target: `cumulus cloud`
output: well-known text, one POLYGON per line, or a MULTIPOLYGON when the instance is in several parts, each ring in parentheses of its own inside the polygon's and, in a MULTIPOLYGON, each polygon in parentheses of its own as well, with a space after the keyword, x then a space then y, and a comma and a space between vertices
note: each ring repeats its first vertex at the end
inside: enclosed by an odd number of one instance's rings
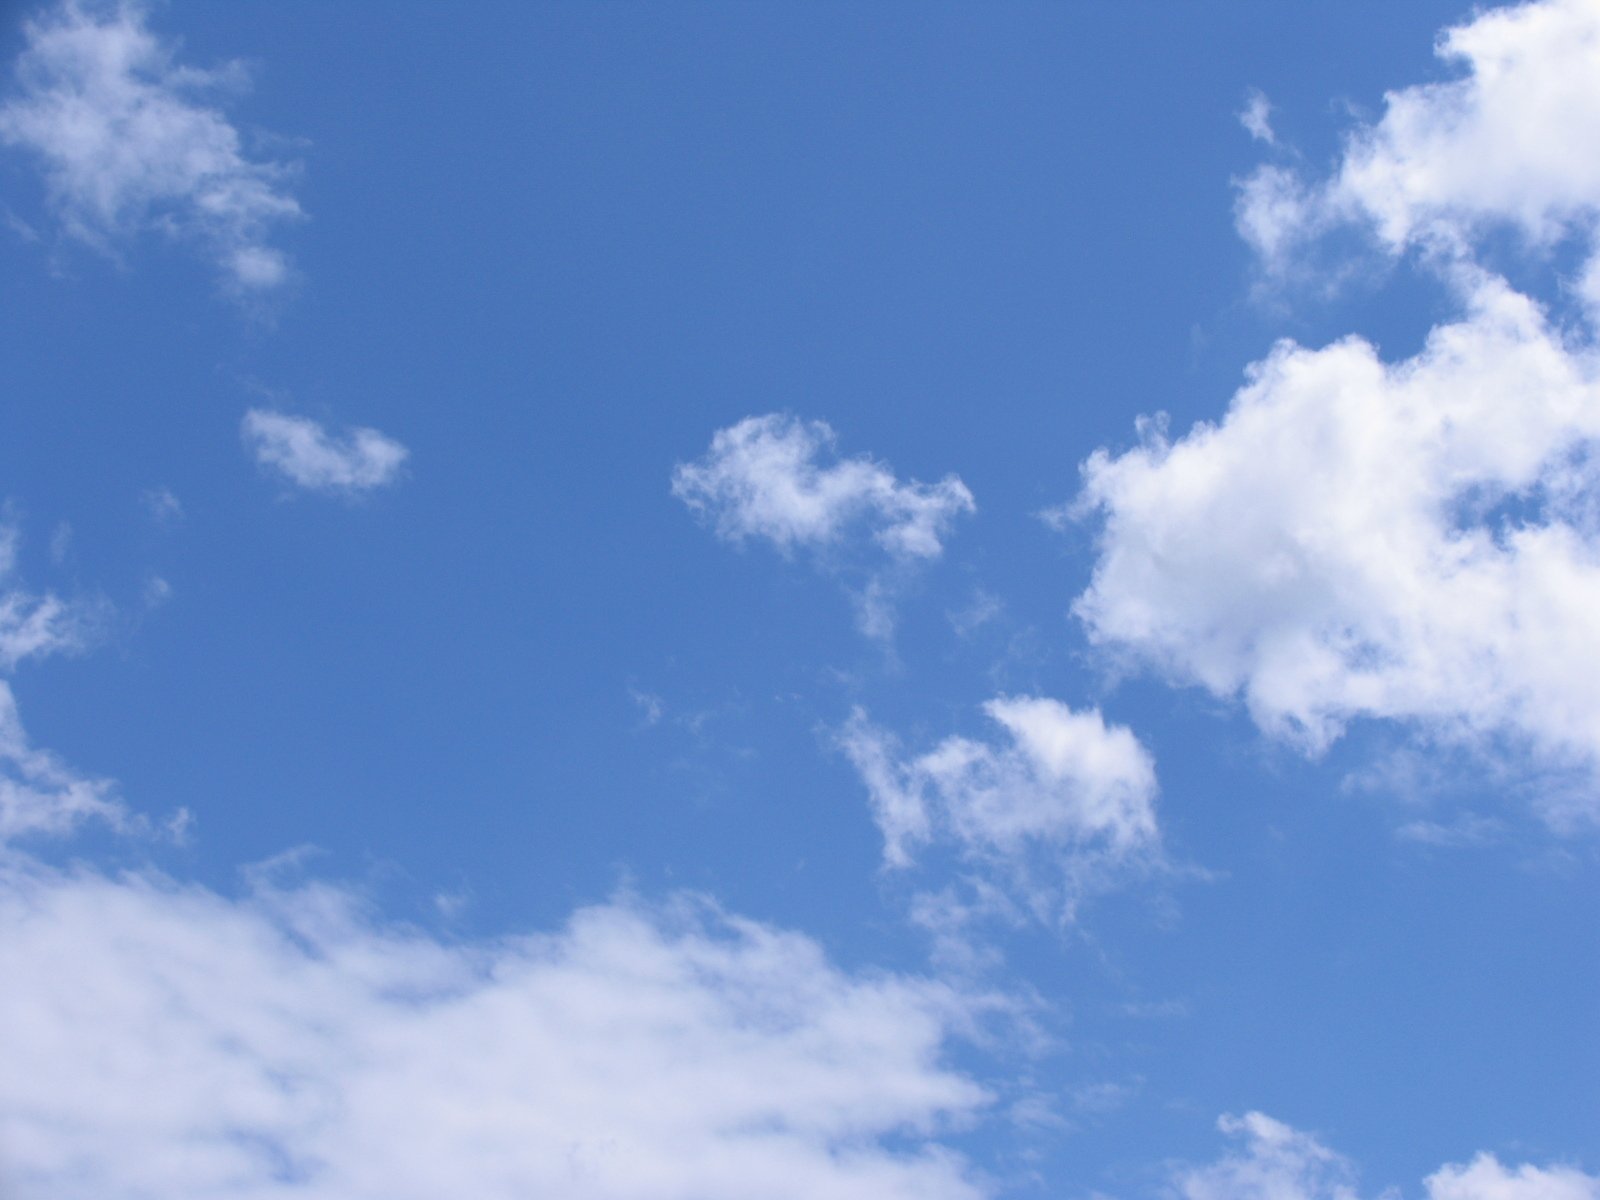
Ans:
POLYGON ((251 409, 241 424, 244 439, 259 463, 274 470, 298 486, 312 491, 352 494, 394 483, 410 453, 404 445, 372 428, 358 427, 339 435, 331 435, 321 424, 311 419, 269 410, 251 409))
POLYGON ((284 282, 290 272, 285 256, 267 242, 273 227, 302 213, 286 186, 291 170, 281 162, 255 161, 245 154, 237 128, 206 99, 238 90, 245 74, 238 63, 207 71, 177 63, 174 46, 147 29, 140 3, 100 4, 70 0, 25 26, 27 44, 16 66, 17 87, 0 108, 0 142, 28 151, 42 161, 50 202, 66 234, 107 251, 143 231, 157 231, 202 246, 232 288, 257 295, 284 282))
POLYGON ((1159 833, 1154 804, 1158 786, 1152 757, 1127 728, 1107 724, 1098 709, 1077 711, 1051 698, 1002 696, 986 703, 983 711, 1002 730, 1004 740, 984 742, 953 735, 922 755, 906 758, 895 739, 857 710, 840 735, 840 743, 868 788, 874 816, 883 835, 885 863, 894 868, 910 866, 919 847, 936 842, 949 842, 967 861, 993 869, 994 882, 1020 886, 1022 900, 1037 908, 1068 903, 1112 867, 1149 859, 1158 849, 1159 833))
MULTIPOLYGON (((1600 161, 1571 149, 1600 140, 1600 10, 1589 0, 1546 0, 1482 12, 1466 24, 1447 30, 1436 45, 1441 58, 1464 69, 1462 78, 1391 91, 1380 120, 1351 133, 1332 177, 1316 182, 1280 167, 1264 167, 1243 182, 1238 211, 1241 230, 1273 266, 1284 267, 1299 245, 1341 223, 1364 224, 1392 252, 1415 246, 1450 256, 1495 227, 1516 228, 1532 246, 1548 246, 1571 234, 1592 241, 1600 216, 1600 161)), ((1600 259, 1580 277, 1585 286, 1600 286, 1600 259)), ((1600 307, 1600 289, 1588 297, 1600 307)))
MULTIPOLYGON (((1355 1168, 1349 1160, 1326 1147, 1316 1138, 1256 1111, 1240 1117, 1225 1116, 1218 1121, 1219 1130, 1243 1143, 1239 1149, 1225 1154, 1210 1164, 1180 1169, 1173 1178, 1174 1189, 1182 1200, 1359 1200, 1355 1168)), ((1527 1165, 1507 1169, 1493 1155, 1479 1154, 1469 1165, 1446 1165, 1425 1180, 1427 1200, 1597 1200, 1600 1196, 1600 1178, 1566 1166, 1543 1168, 1527 1165)), ((1379 1198, 1397 1196, 1391 1189, 1379 1198)))
POLYGON ((821 554, 833 553, 849 539, 865 535, 884 553, 892 569, 873 572, 857 595, 862 627, 879 636, 891 629, 895 568, 940 557, 949 528, 956 517, 975 511, 973 496, 959 478, 950 474, 936 484, 900 481, 888 467, 867 456, 837 458, 834 431, 823 421, 804 422, 782 414, 749 417, 715 434, 708 453, 696 462, 679 464, 673 475, 672 493, 710 523, 720 537, 739 544, 756 538, 769 541, 786 555, 802 548, 821 554))
POLYGON ((1285 259, 1333 223, 1359 221, 1395 252, 1417 244, 1461 307, 1411 358, 1386 363, 1371 343, 1355 335, 1317 350, 1285 341, 1252 368, 1224 417, 1171 442, 1159 422, 1145 422, 1143 444, 1120 455, 1100 450, 1085 463, 1077 513, 1103 519, 1094 577, 1074 607, 1095 642, 1222 696, 1242 696, 1261 727, 1317 754, 1359 718, 1398 720, 1456 744, 1531 748, 1544 766, 1593 770, 1600 754, 1600 504, 1600 358, 1590 335, 1552 320, 1548 303, 1520 293, 1490 269, 1480 239, 1497 227, 1514 226, 1535 249, 1570 234, 1590 237, 1600 210, 1600 168, 1567 150, 1600 128, 1600 8, 1553 0, 1484 14, 1442 38, 1443 53, 1468 65, 1466 78, 1390 93, 1382 120, 1350 137, 1335 175, 1315 185, 1280 167, 1263 168, 1245 187, 1240 224, 1267 259, 1285 259))
POLYGON ((1480 1154, 1467 1165, 1447 1165, 1426 1180, 1428 1200, 1600 1200, 1600 1176, 1591 1175, 1567 1166, 1541 1168, 1526 1164, 1511 1168, 1502 1165, 1494 1155, 1480 1154))
POLYGON ((459 945, 372 922, 354 897, 328 885, 275 886, 267 879, 241 900, 146 875, 115 877, 8 861, 0 865, 0 980, 0 1183, 8 1194, 308 1198, 565 1197, 571 1200, 781 1200, 976 1200, 987 1192, 937 1135, 983 1111, 990 1095, 940 1061, 947 1036, 974 1016, 972 1002, 939 984, 914 978, 841 973, 809 939, 725 916, 689 901, 654 908, 625 900, 580 911, 556 934, 459 945))
POLYGON ((1319 752, 1358 716, 1416 720, 1452 737, 1516 732, 1559 758, 1600 759, 1600 673, 1574 664, 1600 665, 1600 530, 1593 507, 1600 400, 1593 357, 1571 351, 1529 300, 1486 278, 1465 320, 1436 329, 1416 357, 1390 365, 1358 337, 1316 351, 1285 342, 1256 367, 1220 424, 1201 424, 1174 444, 1156 434, 1123 455, 1098 452, 1085 464, 1082 504, 1105 519, 1093 579, 1074 607, 1095 641, 1126 649, 1220 695, 1242 694, 1260 725, 1319 752))

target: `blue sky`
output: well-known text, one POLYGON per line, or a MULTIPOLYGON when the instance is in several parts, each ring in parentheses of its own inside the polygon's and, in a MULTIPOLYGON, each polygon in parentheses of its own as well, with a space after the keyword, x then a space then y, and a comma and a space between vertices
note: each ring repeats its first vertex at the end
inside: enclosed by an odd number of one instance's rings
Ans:
POLYGON ((10 8, 0 26, 0 377, 0 1192, 32 1197, 1050 1198, 1568 1200, 1600 1198, 1600 996, 1595 784, 1600 755, 1600 167, 1600 8, 1585 0, 1474 10, 1455 4, 828 4, 204 5, 179 1, 10 8))

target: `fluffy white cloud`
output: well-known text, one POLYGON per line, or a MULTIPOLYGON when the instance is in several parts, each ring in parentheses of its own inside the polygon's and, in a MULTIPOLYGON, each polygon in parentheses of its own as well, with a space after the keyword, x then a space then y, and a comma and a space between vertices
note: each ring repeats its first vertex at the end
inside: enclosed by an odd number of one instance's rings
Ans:
MULTIPOLYGON (((1368 226, 1393 252, 1415 245, 1452 256, 1495 225, 1514 227, 1535 246, 1547 246, 1572 233, 1591 239, 1600 216, 1600 159, 1573 149, 1600 141, 1600 9, 1590 0, 1545 0, 1482 12, 1466 24, 1446 31, 1436 46, 1441 57, 1466 69, 1462 78, 1390 92, 1382 119, 1351 134, 1335 173, 1325 182, 1311 182, 1284 167, 1265 167, 1244 182, 1238 212, 1241 229, 1274 266, 1284 267, 1298 245, 1335 225, 1354 221, 1368 226)), ((1589 286, 1600 286, 1600 258, 1584 276, 1589 286)), ((1589 296, 1600 307, 1600 289, 1589 296)))
POLYGON ((269 410, 253 409, 246 414, 242 427, 244 439, 260 464, 274 469, 299 486, 313 491, 354 493, 394 483, 410 453, 404 445, 372 428, 357 427, 340 436, 331 435, 316 421, 269 410))
POLYGON ((1006 740, 995 744, 953 735, 919 757, 904 758, 894 738, 872 724, 859 709, 840 734, 840 744, 867 786, 876 820, 884 838, 887 865, 908 867, 919 845, 948 840, 968 861, 995 869, 993 883, 1036 909, 1066 905, 1111 867, 1146 859, 1158 851, 1159 834, 1154 805, 1158 785, 1151 756, 1126 727, 1107 725, 1098 709, 1075 711, 1052 698, 1003 697, 988 701, 983 710, 1002 730, 1006 740))
MULTIPOLYGON (((1244 1142, 1241 1148, 1205 1165, 1179 1170, 1172 1183, 1181 1200, 1358 1200, 1355 1167, 1344 1157, 1327 1148, 1316 1137, 1294 1129, 1257 1111, 1241 1117, 1225 1116, 1218 1121, 1219 1130, 1244 1142)), ((1600 1178, 1569 1167, 1541 1168, 1526 1164, 1509 1170, 1492 1155, 1480 1154, 1469 1165, 1447 1165, 1425 1180, 1427 1200, 1597 1200, 1600 1196, 1600 1178)))
POLYGON ((974 1200, 985 1193, 959 1158, 931 1139, 985 1109, 988 1093, 939 1061, 947 1036, 974 1016, 973 1002, 932 981, 839 972, 809 939, 723 916, 687 901, 655 910, 624 901, 580 911, 555 934, 460 946, 371 922, 353 896, 322 884, 280 890, 267 882, 237 901, 155 877, 55 871, 16 860, 0 864, 0 1157, 0 1190, 21 1196, 433 1199, 445 1195, 582 1200, 892 1200, 974 1200))
MULTIPOLYGON (((1590 236, 1600 216, 1600 166, 1569 151, 1600 133, 1600 7, 1552 0, 1483 14, 1442 38, 1441 52, 1469 66, 1463 79, 1390 93, 1382 120, 1350 137, 1335 175, 1315 186, 1281 167, 1264 168, 1244 187, 1241 227, 1274 265, 1293 264, 1306 241, 1337 223, 1361 222, 1394 252, 1416 244, 1461 304, 1461 317, 1434 330, 1416 356, 1389 364, 1361 337, 1313 350, 1284 341, 1252 369, 1223 419, 1170 442, 1158 423, 1146 423, 1143 445, 1120 455, 1099 451, 1086 462, 1078 512, 1104 518, 1093 581, 1074 606, 1093 640, 1223 696, 1242 696, 1260 726, 1318 753, 1359 717, 1407 721, 1435 736, 1478 747, 1513 741, 1549 766, 1594 769, 1600 755, 1600 483, 1600 360, 1590 335, 1552 322, 1546 308, 1476 262, 1481 235, 1512 226, 1535 251, 1568 235, 1590 236)), ((1574 815, 1569 794, 1559 817, 1574 815)))
POLYGON ((271 227, 302 212, 284 186, 290 170, 281 163, 253 161, 242 151, 239 133, 221 111, 202 102, 204 97, 239 88, 244 74, 237 64, 210 71, 176 64, 173 47, 148 31, 141 3, 95 4, 68 0, 51 13, 26 24, 27 45, 17 64, 18 89, 0 108, 0 141, 35 153, 43 162, 51 201, 68 234, 106 250, 139 231, 154 230, 201 243, 234 288, 255 294, 284 282, 289 271, 285 257, 266 242, 271 227))
POLYGON ((1219 695, 1242 694, 1260 725, 1319 751, 1357 716, 1417 720, 1449 736, 1522 735, 1558 759, 1600 760, 1600 530, 1594 507, 1600 402, 1593 357, 1569 349, 1532 302, 1485 278, 1464 321, 1435 330, 1417 357, 1389 365, 1357 337, 1314 351, 1285 342, 1256 367, 1219 425, 1202 424, 1174 444, 1157 434, 1123 455, 1098 452, 1085 464, 1082 503, 1105 517, 1094 579, 1074 607, 1095 641, 1127 650, 1219 695))
POLYGON ((1492 1155, 1480 1154, 1467 1165, 1447 1165, 1428 1178, 1426 1184, 1429 1200, 1600 1200, 1600 1176, 1590 1175, 1571 1167, 1540 1168, 1525 1164, 1512 1169, 1504 1166, 1492 1155))
POLYGON ((953 519, 976 509, 971 492, 952 474, 935 484, 900 481, 889 468, 867 456, 837 458, 834 431, 824 422, 805 422, 779 413, 750 417, 715 433, 708 453, 696 462, 679 464, 673 475, 672 493, 713 525, 718 535, 737 544, 761 537, 786 554, 800 547, 829 556, 851 538, 865 533, 887 555, 888 567, 871 571, 855 596, 862 630, 877 637, 892 631, 894 598, 899 575, 909 564, 938 558, 953 519))
POLYGON ((673 476, 673 494, 712 521, 719 535, 737 542, 761 536, 787 552, 797 546, 820 546, 834 542, 858 524, 870 529, 873 538, 895 558, 938 558, 946 528, 955 517, 975 509, 970 491, 952 474, 935 485, 900 481, 887 467, 864 455, 822 465, 818 459, 832 456, 836 436, 824 422, 804 422, 778 413, 748 418, 715 433, 708 455, 695 463, 679 464, 673 476))

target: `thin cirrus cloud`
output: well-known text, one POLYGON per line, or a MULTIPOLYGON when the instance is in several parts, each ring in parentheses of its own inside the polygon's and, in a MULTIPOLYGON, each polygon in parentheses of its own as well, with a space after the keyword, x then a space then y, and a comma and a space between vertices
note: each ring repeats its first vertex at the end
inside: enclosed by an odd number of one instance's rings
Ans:
POLYGON ((1158 785, 1152 757, 1127 727, 1107 724, 1098 709, 1076 710, 1046 697, 999 697, 984 704, 984 712, 1004 736, 989 742, 951 735, 923 754, 907 757, 894 738, 857 709, 838 740, 868 789, 874 817, 883 836, 886 866, 908 868, 924 846, 952 845, 961 857, 989 878, 982 890, 992 898, 1004 897, 1050 919, 1070 912, 1074 901, 1104 883, 1110 873, 1159 859, 1160 833, 1155 808, 1158 785))
POLYGON ((354 494, 389 485, 398 479, 410 452, 402 443, 372 428, 358 427, 333 435, 315 420, 270 410, 251 409, 243 419, 242 432, 246 444, 258 462, 299 487, 313 492, 354 494))
POLYGON ((92 638, 95 627, 102 616, 101 606, 91 602, 75 602, 64 600, 52 592, 34 593, 17 581, 17 561, 22 533, 17 522, 8 515, 0 515, 0 671, 9 671, 23 660, 82 649, 92 638))
MULTIPOLYGON (((126 815, 108 783, 80 776, 47 751, 36 748, 25 733, 10 684, 0 678, 0 854, 8 843, 23 836, 64 834, 92 816, 122 827, 126 815)), ((99 605, 68 602, 51 593, 33 594, 15 582, 20 531, 12 520, 0 520, 0 671, 8 672, 23 660, 82 650, 102 614, 99 605)))
MULTIPOLYGON (((1332 180, 1315 187, 1272 167, 1244 184, 1241 226, 1267 260, 1278 263, 1335 221, 1357 221, 1395 253, 1414 243, 1457 300, 1461 314, 1433 330, 1415 356, 1386 363, 1371 343, 1355 335, 1316 350, 1285 341, 1254 367, 1224 416, 1171 441, 1158 422, 1145 423, 1143 444, 1118 455, 1101 449, 1085 462, 1077 513, 1101 521, 1096 568, 1074 609, 1096 644, 1220 696, 1241 696, 1260 727, 1318 754, 1360 718, 1403 722, 1428 738, 1486 750, 1532 753, 1540 767, 1593 772, 1600 760, 1600 482, 1600 361, 1592 327, 1553 322, 1544 299, 1522 293, 1478 260, 1478 239, 1502 225, 1522 230, 1524 254, 1536 257, 1565 231, 1583 237, 1600 213, 1600 169, 1583 157, 1551 151, 1550 139, 1600 122, 1600 11, 1591 4, 1541 3, 1485 14, 1442 40, 1444 53, 1467 64, 1466 78, 1392 93, 1382 120, 1353 134, 1332 180)), ((1593 804, 1565 790, 1545 813, 1559 823, 1594 814, 1593 804)), ((1590 262, 1562 284, 1582 295, 1597 270, 1590 262)))
POLYGON ((21 838, 65 835, 86 821, 97 819, 118 830, 129 826, 128 815, 108 781, 86 778, 70 768, 54 755, 33 745, 23 728, 10 684, 0 679, 0 857, 5 854, 7 845, 21 838))
POLYGON ((283 162, 253 159, 246 154, 239 131, 208 99, 239 90, 246 76, 238 63, 207 71, 176 62, 175 48, 147 29, 144 6, 136 2, 100 5, 69 1, 25 25, 27 44, 17 64, 18 86, 0 108, 0 142, 32 153, 42 163, 51 208, 67 235, 111 253, 140 233, 161 232, 200 247, 235 292, 260 295, 284 283, 291 274, 287 258, 268 241, 275 227, 304 215, 287 186, 293 170, 283 162))
POLYGON ((803 548, 827 562, 845 556, 850 541, 865 537, 882 552, 883 563, 868 569, 866 581, 855 594, 860 627, 871 636, 887 636, 892 630, 895 583, 910 565, 940 558, 948 531, 955 519, 976 510, 972 494, 956 475, 948 475, 935 484, 901 481, 888 467, 867 455, 837 458, 835 432, 824 421, 805 422, 782 413, 748 417, 714 434, 709 451, 696 462, 679 464, 673 475, 672 493, 711 524, 719 537, 739 545, 754 539, 766 540, 786 555, 803 548))
MULTIPOLYGON (((1242 1115, 1219 1118, 1218 1129, 1241 1144, 1210 1163, 1179 1168, 1172 1178, 1172 1191, 1182 1200, 1361 1200, 1355 1165, 1313 1136, 1257 1111, 1242 1115)), ((1466 1164, 1446 1164, 1424 1180, 1426 1200, 1600 1200, 1600 1178, 1566 1166, 1539 1167, 1527 1163, 1509 1169, 1493 1155, 1481 1152, 1466 1164)), ((1388 1189, 1381 1196, 1397 1195, 1388 1189)))
POLYGON ((625 899, 581 910, 556 934, 463 945, 372 923, 357 897, 323 883, 281 887, 264 877, 237 900, 154 876, 55 870, 24 859, 0 862, 0 1017, 1 1187, 9 1194, 241 1196, 294 1200, 468 1196, 561 1196, 576 1200, 746 1200, 977 1200, 990 1192, 938 1136, 981 1115, 992 1101, 986 1089, 942 1062, 946 1042, 982 1005, 932 980, 840 972, 810 939, 727 917, 690 899, 652 907, 625 899))

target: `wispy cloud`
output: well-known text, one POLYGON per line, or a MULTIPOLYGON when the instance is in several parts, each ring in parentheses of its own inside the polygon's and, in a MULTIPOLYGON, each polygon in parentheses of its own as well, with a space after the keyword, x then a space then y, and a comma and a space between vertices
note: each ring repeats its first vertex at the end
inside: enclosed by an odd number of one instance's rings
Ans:
POLYGON ((1241 124, 1253 139, 1272 145, 1276 144, 1276 136, 1271 124, 1272 107, 1266 96, 1258 90, 1252 89, 1247 97, 1245 106, 1238 115, 1241 124))
MULTIPOLYGON (((1359 1200, 1355 1165, 1316 1138, 1257 1111, 1237 1117, 1227 1115, 1218 1120, 1218 1130, 1242 1144, 1209 1164, 1179 1168, 1173 1176, 1173 1189, 1180 1200, 1359 1200)), ((1478 1154, 1470 1163, 1445 1165, 1424 1180, 1427 1200, 1597 1200, 1600 1196, 1600 1178, 1566 1166, 1541 1167, 1525 1164, 1509 1169, 1491 1154, 1478 1154)), ((1377 1200, 1397 1200, 1398 1191, 1385 1189, 1377 1200)))
POLYGON ((16 66, 18 86, 0 108, 0 142, 31 152, 43 165, 51 205, 66 234, 111 253, 137 234, 154 231, 198 245, 213 261, 232 290, 258 295, 280 285, 290 276, 287 258, 267 241, 275 226, 303 215, 288 187, 292 169, 284 162, 254 160, 245 153, 239 131, 211 100, 239 90, 246 78, 239 63, 208 70, 179 64, 175 46, 150 32, 142 3, 98 4, 68 0, 49 13, 26 24, 26 46, 16 66))
POLYGON ((33 593, 15 581, 16 563, 21 536, 17 524, 7 516, 0 515, 0 671, 8 671, 25 659, 80 650, 93 638, 104 616, 104 606, 94 602, 76 602, 63 599, 52 592, 33 593))
MULTIPOLYGON (((0 679, 0 847, 19 836, 64 834, 92 816, 122 827, 127 816, 108 782, 82 777, 50 753, 34 747, 25 733, 10 684, 0 679)), ((16 522, 0 515, 0 672, 8 672, 23 660, 82 650, 92 640, 105 616, 103 604, 66 601, 52 593, 34 594, 17 584, 15 577, 21 536, 16 522)))
MULTIPOLYGON (((696 462, 680 464, 673 474, 672 493, 711 523, 718 535, 737 544, 761 538, 787 554, 801 548, 825 556, 854 538, 866 537, 880 550, 892 569, 940 557, 950 524, 976 508, 971 493, 957 476, 948 475, 938 483, 902 482, 888 467, 868 456, 837 458, 834 431, 822 421, 805 422, 780 414, 750 417, 715 433, 708 453, 696 462)), ((877 568, 856 594, 862 629, 880 637, 892 630, 895 571, 877 568)))
POLYGON ((119 828, 127 824, 127 814, 108 781, 84 778, 47 751, 34 748, 23 729, 10 685, 0 680, 0 846, 25 835, 63 835, 88 819, 99 819, 119 828))
POLYGON ((241 424, 245 442, 260 464, 271 469, 301 488, 317 492, 353 494, 395 483, 410 453, 404 445, 372 428, 357 427, 340 434, 331 434, 319 423, 311 419, 263 409, 251 409, 241 424))
POLYGON ((171 526, 183 521, 184 509, 179 499, 170 489, 163 487, 154 487, 144 491, 141 496, 141 502, 151 521, 159 526, 171 526))

